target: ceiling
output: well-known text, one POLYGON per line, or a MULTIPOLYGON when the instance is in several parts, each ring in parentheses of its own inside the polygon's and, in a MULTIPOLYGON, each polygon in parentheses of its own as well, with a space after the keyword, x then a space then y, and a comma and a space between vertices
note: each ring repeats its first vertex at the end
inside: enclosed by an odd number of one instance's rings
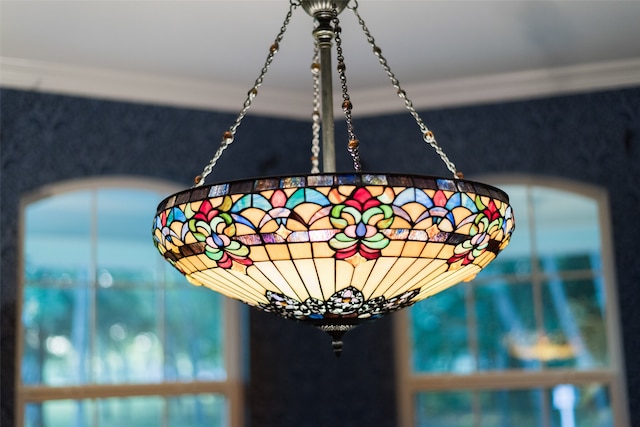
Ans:
MULTIPOLYGON (((0 1, 0 84, 8 87, 237 112, 264 63, 269 48, 282 24, 290 3, 286 0, 238 0, 164 1, 144 0, 0 1)), ((359 0, 359 11, 414 105, 423 108, 496 101, 640 85, 640 1, 441 1, 359 0)), ((312 19, 298 7, 251 111, 276 116, 309 117, 311 98, 312 19)), ((403 106, 366 41, 351 10, 340 14, 349 91, 354 104, 354 115, 399 111, 403 106)))

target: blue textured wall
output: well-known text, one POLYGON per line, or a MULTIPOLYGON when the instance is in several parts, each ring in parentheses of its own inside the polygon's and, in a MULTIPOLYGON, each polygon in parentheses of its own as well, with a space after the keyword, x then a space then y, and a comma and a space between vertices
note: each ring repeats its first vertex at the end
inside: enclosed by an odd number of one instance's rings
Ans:
MULTIPOLYGON (((220 134, 233 122, 233 115, 77 98, 9 90, 0 91, 1 123, 1 288, 0 341, 2 425, 10 425, 13 419, 15 344, 17 207, 21 195, 48 183, 97 175, 136 175, 169 179, 188 186, 217 147, 220 134)), ((640 137, 640 89, 623 90, 510 103, 424 112, 423 117, 456 165, 469 176, 486 173, 521 173, 558 177, 599 185, 609 190, 610 197, 630 408, 640 407, 640 272, 640 262, 634 252, 640 241, 640 137)), ((391 322, 385 318, 347 334, 345 353, 341 361, 332 357, 328 337, 310 328, 253 311, 250 317, 250 386, 248 390, 249 419, 251 426, 272 427, 322 425, 394 427, 396 421, 391 322)), ((248 176, 307 171, 309 160, 310 125, 302 122, 248 117, 237 133, 236 141, 221 160, 210 181, 226 180, 248 176)), ((418 129, 407 114, 355 120, 356 132, 360 139, 364 169, 437 174, 449 174, 422 142, 418 129)), ((349 161, 345 151, 340 149, 339 168, 349 169, 349 161)), ((632 425, 640 425, 640 411, 632 411, 632 425)), ((338 145, 344 139, 340 124, 337 128, 338 145)))

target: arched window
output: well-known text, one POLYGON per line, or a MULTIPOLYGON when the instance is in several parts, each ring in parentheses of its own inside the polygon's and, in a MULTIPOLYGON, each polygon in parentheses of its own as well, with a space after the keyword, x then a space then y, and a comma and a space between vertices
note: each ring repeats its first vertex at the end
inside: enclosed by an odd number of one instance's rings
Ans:
POLYGON ((518 180, 507 185, 503 180, 494 182, 509 193, 516 217, 516 229, 509 247, 472 282, 458 285, 416 305, 397 316, 398 360, 399 397, 402 426, 453 426, 457 427, 494 426, 570 427, 575 426, 628 426, 628 420, 620 343, 606 193, 593 188, 566 183, 518 180))
POLYGON ((157 253, 152 244, 151 227, 155 207, 163 197, 176 191, 172 186, 138 179, 96 179, 53 185, 24 198, 21 208, 21 305, 18 353, 19 373, 17 381, 18 425, 39 426, 241 426, 241 402, 239 307, 216 293, 192 286, 157 253))

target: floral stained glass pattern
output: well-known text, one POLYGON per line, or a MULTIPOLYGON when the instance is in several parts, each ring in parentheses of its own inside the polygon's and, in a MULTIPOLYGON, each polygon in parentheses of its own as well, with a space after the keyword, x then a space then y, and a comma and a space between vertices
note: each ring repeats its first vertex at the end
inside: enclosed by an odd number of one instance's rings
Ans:
POLYGON ((496 256, 508 243, 514 228, 514 217, 506 195, 498 189, 469 181, 403 175, 327 174, 295 177, 247 180, 186 190, 170 197, 160 204, 153 226, 154 242, 160 253, 195 285, 202 285, 265 310, 285 317, 322 323, 323 319, 356 319, 374 318, 424 299, 461 281, 470 279, 496 256))

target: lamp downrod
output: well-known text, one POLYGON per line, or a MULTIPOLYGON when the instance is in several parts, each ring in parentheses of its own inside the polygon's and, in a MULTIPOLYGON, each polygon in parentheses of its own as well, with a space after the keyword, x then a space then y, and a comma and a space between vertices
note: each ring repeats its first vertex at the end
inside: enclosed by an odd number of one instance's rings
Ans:
POLYGON ((332 41, 334 37, 334 29, 331 23, 334 12, 341 13, 348 4, 348 0, 302 0, 301 4, 304 10, 318 21, 318 26, 313 30, 313 35, 317 41, 320 54, 320 75, 321 97, 322 131, 322 147, 323 173, 332 173, 336 172, 335 147, 334 116, 333 102, 332 61, 332 41))

